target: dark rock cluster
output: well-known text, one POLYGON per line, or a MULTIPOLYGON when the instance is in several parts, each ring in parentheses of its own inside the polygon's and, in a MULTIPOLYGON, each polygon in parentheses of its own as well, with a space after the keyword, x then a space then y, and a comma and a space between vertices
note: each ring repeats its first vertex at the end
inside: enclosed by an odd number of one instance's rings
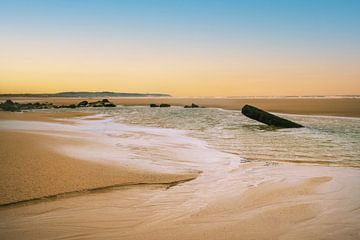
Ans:
POLYGON ((5 111, 10 111, 14 112, 18 111, 34 109, 46 109, 53 108, 54 106, 53 104, 49 103, 38 103, 40 102, 32 103, 20 103, 14 102, 11 100, 7 100, 4 102, 0 103, 0 109, 4 110, 5 111))
POLYGON ((166 104, 162 103, 161 105, 160 103, 160 107, 171 107, 171 105, 170 104, 166 104))
POLYGON ((196 104, 192 103, 191 105, 185 105, 184 108, 199 108, 200 106, 196 104))
POLYGON ((22 103, 14 102, 11 100, 7 100, 4 102, 0 103, 0 109, 7 111, 16 112, 25 110, 40 109, 62 108, 68 108, 89 107, 115 107, 116 105, 112 103, 107 99, 105 99, 98 101, 94 102, 82 101, 81 102, 77 104, 63 105, 55 105, 51 103, 46 103, 48 102, 42 103, 37 102, 35 103, 22 103))
POLYGON ((150 104, 150 107, 153 107, 151 108, 156 107, 162 107, 160 108, 168 107, 172 107, 170 106, 172 105, 163 103, 159 105, 157 104, 152 104, 154 103, 150 104))
MULTIPOLYGON (((151 103, 150 106, 151 108, 160 107, 172 107, 170 106, 172 105, 168 104, 163 103, 159 105, 157 104, 151 103)), ((192 103, 191 105, 185 105, 184 108, 199 108, 200 106, 196 104, 192 103)))
POLYGON ((104 100, 93 102, 83 101, 77 104, 77 107, 115 107, 116 105, 112 103, 107 99, 102 99, 104 100))

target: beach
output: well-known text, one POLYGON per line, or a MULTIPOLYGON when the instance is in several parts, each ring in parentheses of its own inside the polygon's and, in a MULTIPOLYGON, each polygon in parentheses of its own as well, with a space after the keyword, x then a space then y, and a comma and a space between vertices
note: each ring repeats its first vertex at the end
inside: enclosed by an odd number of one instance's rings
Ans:
MULTIPOLYGON (((0 174, 2 183, 0 192, 1 192, 0 204, 3 205, 62 194, 123 185, 150 184, 158 183, 163 184, 173 184, 174 182, 188 180, 196 177, 196 174, 171 174, 151 172, 109 163, 107 165, 77 159, 59 153, 53 150, 54 146, 64 145, 79 146, 93 146, 94 143, 81 137, 75 132, 58 132, 55 130, 36 132, 30 130, 16 131, 7 131, 1 128, 0 151, 2 168, 0 174)), ((32 122, 53 123, 68 125, 72 123, 65 121, 74 117, 85 116, 88 114, 74 113, 63 113, 59 114, 39 113, 26 113, 22 114, 12 113, 0 113, 1 119, 32 122)), ((16 122, 18 125, 22 122, 16 122)))
MULTIPOLYGON (((240 112, 217 109, 189 109, 177 108, 153 110, 147 107, 125 107, 110 109, 86 109, 75 112, 70 110, 58 111, 52 110, 17 113, 0 112, 0 133, 1 175, 0 239, 222 239, 358 239, 360 226, 360 198, 358 156, 358 132, 346 133, 359 127, 359 118, 285 115, 309 127, 304 129, 274 131, 242 117, 240 112)), ((135 101, 130 104, 141 104, 135 101)))
MULTIPOLYGON (((360 98, 306 98, 283 98, 279 97, 269 98, 263 98, 259 97, 255 98, 242 98, 200 97, 196 98, 162 97, 153 98, 145 97, 126 97, 124 98, 108 98, 112 102, 118 105, 133 106, 139 106, 148 105, 152 103, 157 104, 165 103, 177 106, 181 106, 190 105, 194 103, 204 107, 209 107, 226 109, 231 110, 239 110, 246 104, 250 104, 271 112, 298 114, 313 115, 360 117, 360 98)), ((99 99, 83 98, 26 98, 18 97, 16 98, 11 98, 15 101, 24 102, 48 102, 56 104, 76 104, 83 100, 90 101, 94 101, 99 99)), ((7 97, 2 97, 0 100, 6 101, 7 97)))
POLYGON ((62 0, 53 1, 35 0, 0 1, 0 240, 338 240, 360 240, 360 1, 266 1, 227 0, 221 1, 138 1, 62 0))

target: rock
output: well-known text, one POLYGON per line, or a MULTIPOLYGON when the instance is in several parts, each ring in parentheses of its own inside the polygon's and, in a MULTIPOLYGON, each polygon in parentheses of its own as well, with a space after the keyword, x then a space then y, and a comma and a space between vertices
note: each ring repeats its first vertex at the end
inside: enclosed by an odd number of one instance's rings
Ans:
POLYGON ((85 107, 89 104, 88 101, 82 101, 76 105, 78 106, 76 107, 85 107))
POLYGON ((94 107, 103 107, 103 103, 100 101, 96 102, 89 103, 89 106, 94 107))
POLYGON ((0 104, 0 108, 4 110, 5 111, 12 111, 10 112, 20 111, 20 109, 19 104, 10 100, 6 100, 5 102, 1 103, 0 104))
POLYGON ((110 102, 106 102, 102 105, 105 107, 116 107, 116 105, 110 102))
POLYGON ((250 105, 245 105, 242 109, 242 114, 250 118, 266 124, 268 125, 277 127, 282 128, 299 128, 304 127, 301 125, 296 123, 267 112, 250 105))
POLYGON ((155 104, 151 103, 153 104, 150 104, 151 109, 152 108, 155 107, 159 107, 159 105, 155 104))
POLYGON ((16 103, 11 100, 6 100, 4 103, 4 104, 11 105, 12 105, 16 103))
POLYGON ((24 103, 26 104, 21 104, 21 110, 28 110, 33 108, 33 104, 31 103, 24 103))
POLYGON ((88 103, 88 106, 93 107, 116 107, 116 105, 112 103, 108 100, 106 99, 102 99, 104 100, 94 102, 88 103))
POLYGON ((63 105, 59 107, 61 108, 76 108, 76 105, 75 104, 71 104, 69 105, 63 105))
POLYGON ((191 107, 194 108, 198 108, 200 107, 196 104, 192 103, 191 107))
POLYGON ((107 99, 103 99, 103 100, 90 103, 86 101, 83 101, 75 105, 76 104, 64 105, 54 105, 51 103, 46 102, 44 103, 34 102, 36 103, 23 103, 23 104, 11 101, 12 100, 6 100, 5 102, 1 103, 0 104, 0 109, 7 111, 18 111, 36 109, 40 109, 61 108, 67 108, 88 107, 116 107, 116 105, 112 103, 108 100, 107 99))
POLYGON ((169 104, 160 104, 160 107, 171 107, 171 105, 169 104))
POLYGON ((11 101, 12 100, 8 100, 3 103, 0 104, 0 108, 6 111, 18 111, 36 109, 46 109, 55 107, 50 103, 38 103, 40 102, 32 103, 23 103, 23 104, 11 101))
POLYGON ((42 108, 49 109, 54 107, 52 103, 50 103, 46 102, 42 104, 42 108))
POLYGON ((199 108, 200 106, 196 104, 192 103, 191 105, 185 105, 184 108, 199 108))

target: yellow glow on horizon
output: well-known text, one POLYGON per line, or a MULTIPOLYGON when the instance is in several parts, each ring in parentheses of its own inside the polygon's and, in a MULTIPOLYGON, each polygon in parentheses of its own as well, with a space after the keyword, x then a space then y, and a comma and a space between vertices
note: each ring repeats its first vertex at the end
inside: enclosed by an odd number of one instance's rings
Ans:
POLYGON ((338 74, 315 76, 293 76, 290 74, 275 74, 271 75, 254 73, 218 72, 214 71, 210 72, 159 72, 137 71, 139 72, 111 73, 37 73, 26 72, 20 73, 9 73, 0 75, 0 93, 51 93, 67 91, 103 91, 126 92, 161 93, 168 93, 174 96, 254 96, 275 95, 279 96, 290 95, 326 95, 359 94, 360 84, 355 76, 348 76, 347 85, 343 85, 336 79, 343 78, 343 75, 338 74))
POLYGON ((356 64, 357 59, 349 60, 350 64, 344 64, 335 57, 331 59, 312 59, 305 56, 296 58, 290 55, 276 55, 272 53, 252 52, 242 52, 230 50, 192 51, 182 53, 179 49, 169 53, 166 49, 144 50, 135 52, 114 46, 106 46, 100 49, 95 49, 89 46, 61 46, 57 48, 53 46, 39 46, 35 44, 33 48, 18 43, 16 50, 5 48, 0 57, 0 93, 51 93, 69 91, 103 91, 126 92, 159 93, 166 93, 176 96, 266 96, 303 95, 329 95, 360 94, 360 71, 356 64))

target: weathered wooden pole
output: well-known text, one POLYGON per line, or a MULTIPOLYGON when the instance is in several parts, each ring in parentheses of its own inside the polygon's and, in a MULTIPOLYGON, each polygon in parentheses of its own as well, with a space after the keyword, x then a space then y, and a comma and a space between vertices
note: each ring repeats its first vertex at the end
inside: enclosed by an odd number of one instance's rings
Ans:
POLYGON ((245 105, 242 109, 242 114, 250 118, 258 121, 268 125, 277 127, 282 128, 299 128, 304 127, 301 125, 296 123, 267 112, 265 111, 250 105, 245 105))

